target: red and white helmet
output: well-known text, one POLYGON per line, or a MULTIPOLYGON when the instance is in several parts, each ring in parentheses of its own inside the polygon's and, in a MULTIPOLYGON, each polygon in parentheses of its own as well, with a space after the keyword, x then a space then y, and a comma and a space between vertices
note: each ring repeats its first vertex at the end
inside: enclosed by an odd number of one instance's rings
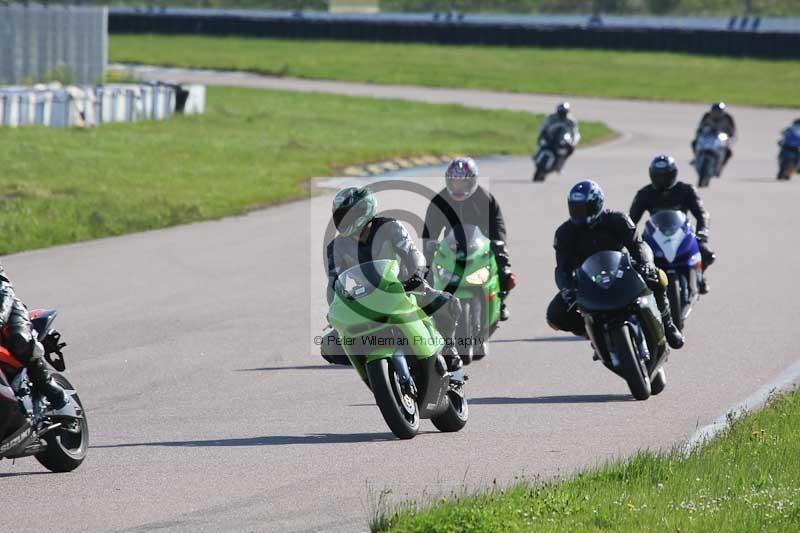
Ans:
POLYGON ((463 201, 472 195, 477 190, 478 168, 474 160, 469 157, 458 157, 451 161, 445 173, 446 187, 451 197, 457 201, 463 201))

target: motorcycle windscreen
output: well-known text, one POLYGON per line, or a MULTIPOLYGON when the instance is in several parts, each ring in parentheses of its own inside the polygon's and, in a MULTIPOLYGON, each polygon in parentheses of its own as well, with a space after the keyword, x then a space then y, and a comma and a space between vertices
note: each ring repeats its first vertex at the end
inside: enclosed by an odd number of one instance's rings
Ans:
POLYGON ((450 230, 447 234, 444 240, 446 246, 455 253, 456 257, 461 257, 465 251, 468 257, 488 244, 488 240, 477 225, 465 224, 461 226, 464 235, 456 228, 450 230), (462 238, 463 242, 459 243, 462 238))
POLYGON ((344 295, 353 299, 364 298, 379 289, 383 289, 399 282, 399 264, 393 260, 378 260, 360 264, 350 268, 338 276, 337 285, 344 295))
POLYGON ((666 210, 655 213, 646 224, 646 236, 656 257, 665 259, 667 263, 673 263, 680 252, 686 248, 684 243, 690 233, 685 214, 675 210, 666 210))
POLYGON ((623 308, 640 296, 646 288, 645 283, 631 265, 629 256, 618 251, 602 251, 589 256, 577 271, 577 302, 580 307, 588 311, 609 311, 623 308))

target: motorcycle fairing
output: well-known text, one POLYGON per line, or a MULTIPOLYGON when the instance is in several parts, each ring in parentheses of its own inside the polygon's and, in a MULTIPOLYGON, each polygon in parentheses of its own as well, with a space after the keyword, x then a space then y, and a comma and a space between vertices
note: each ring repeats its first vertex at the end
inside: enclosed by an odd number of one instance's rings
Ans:
POLYGON ((45 337, 57 315, 57 311, 54 309, 42 310, 44 309, 38 309, 30 312, 30 315, 32 326, 37 332, 37 336, 40 341, 45 337))
POLYGON ((695 268, 700 261, 699 247, 688 219, 683 212, 675 210, 664 210, 656 213, 645 223, 644 238, 653 251, 658 266, 662 268, 684 267, 695 268))
POLYGON ((599 252, 594 254, 584 261, 580 268, 576 270, 577 294, 578 307, 590 312, 597 311, 609 311, 625 307, 646 291, 647 287, 641 277, 631 265, 629 256, 618 251, 607 250, 599 252))

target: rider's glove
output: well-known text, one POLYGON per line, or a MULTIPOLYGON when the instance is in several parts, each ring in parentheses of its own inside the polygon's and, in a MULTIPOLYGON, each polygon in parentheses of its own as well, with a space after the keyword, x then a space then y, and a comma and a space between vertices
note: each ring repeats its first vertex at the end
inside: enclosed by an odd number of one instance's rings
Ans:
POLYGON ((698 231, 696 237, 697 240, 702 243, 707 243, 708 239, 708 235, 706 231, 704 230, 702 231, 698 231))
POLYGON ((415 272, 407 281, 403 282, 403 287, 406 292, 409 292, 417 290, 425 284, 425 280, 419 272, 415 272))
POLYGON ((516 281, 514 273, 509 273, 503 278, 503 283, 502 290, 506 292, 510 291, 516 287, 516 281))

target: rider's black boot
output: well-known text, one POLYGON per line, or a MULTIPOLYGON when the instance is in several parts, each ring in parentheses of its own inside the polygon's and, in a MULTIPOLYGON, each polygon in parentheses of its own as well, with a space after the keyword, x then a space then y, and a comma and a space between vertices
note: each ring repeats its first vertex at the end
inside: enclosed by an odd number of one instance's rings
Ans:
POLYGON ((462 361, 456 350, 454 346, 448 345, 442 349, 442 354, 447 364, 447 368, 449 372, 453 372, 457 371, 462 368, 462 361))
POLYGON ((31 358, 27 367, 32 384, 34 389, 46 397, 52 409, 57 410, 62 409, 69 401, 64 389, 57 384, 52 378, 41 357, 35 356, 31 358))
POLYGON ((670 311, 668 309, 665 314, 662 314, 662 321, 664 326, 666 339, 670 347, 674 349, 679 349, 683 347, 685 340, 682 334, 673 321, 670 311))

